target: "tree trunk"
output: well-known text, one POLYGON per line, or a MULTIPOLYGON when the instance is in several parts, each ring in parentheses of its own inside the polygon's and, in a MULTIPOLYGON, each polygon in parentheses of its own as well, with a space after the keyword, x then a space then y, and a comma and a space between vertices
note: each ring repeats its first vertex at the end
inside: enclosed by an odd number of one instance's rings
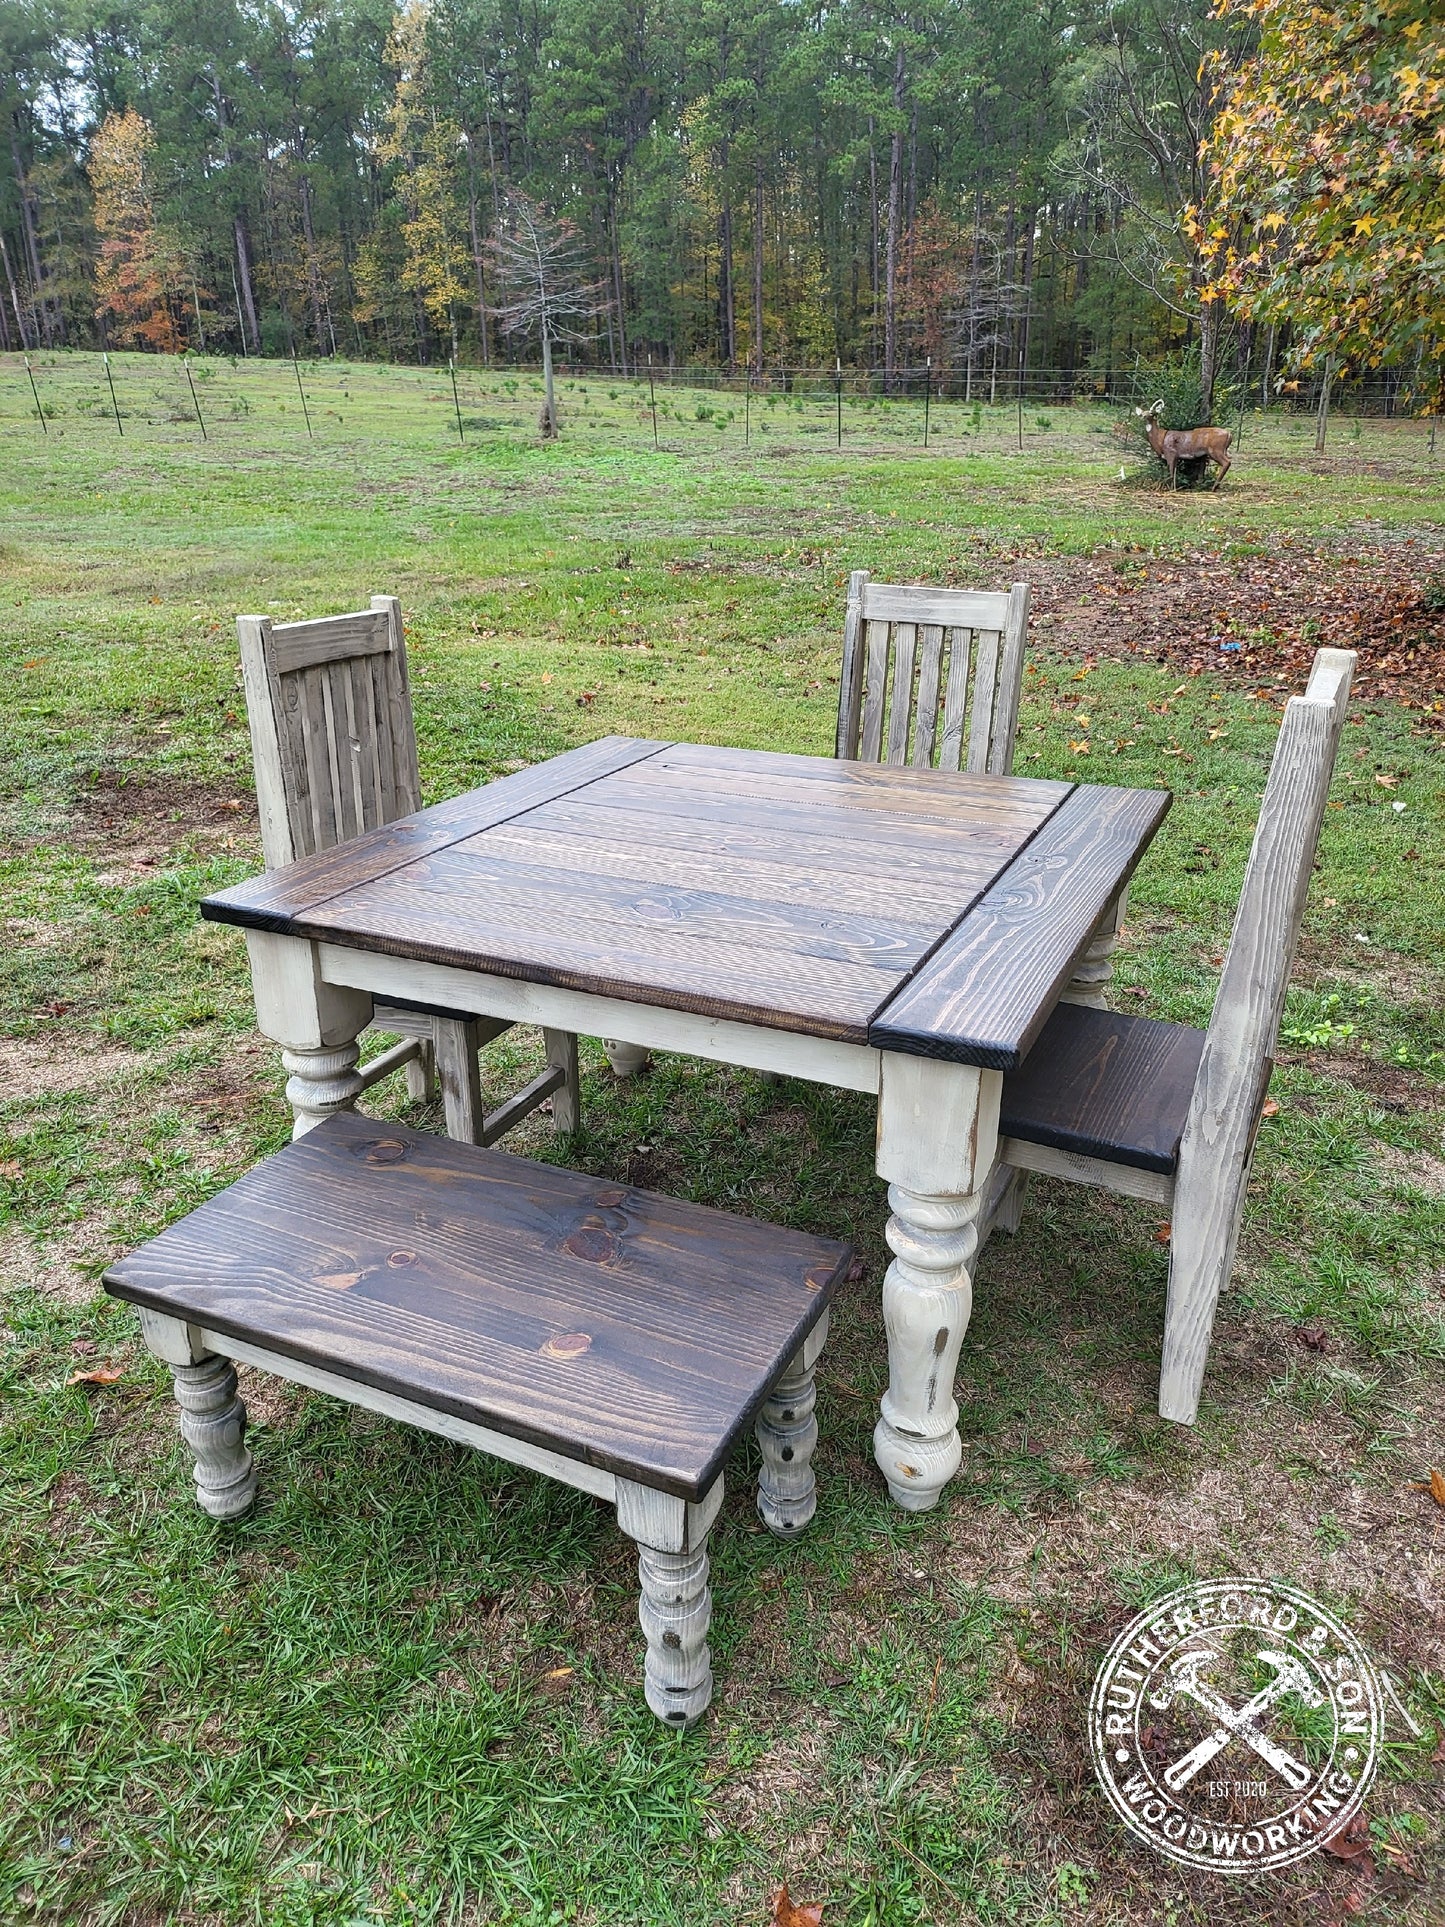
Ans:
POLYGON ((489 337, 483 251, 481 242, 473 140, 464 128, 467 163, 469 235, 476 279, 481 353, 484 368, 490 365, 489 337))
POLYGON ((260 353, 261 340, 254 297, 250 258, 249 238, 244 215, 238 212, 234 224, 237 264, 246 320, 250 329, 252 352, 260 353))
POLYGON ((544 319, 542 330, 542 344, 544 391, 544 405, 542 425, 543 440, 555 439, 558 433, 558 427, 555 404, 552 347, 550 332, 544 319))
POLYGON ((1317 412, 1315 447, 1315 452, 1321 454, 1325 451, 1330 401, 1330 395, 1334 364, 1333 358, 1327 357, 1325 362, 1317 412))
POLYGON ((981 301, 981 245, 982 189, 980 185, 975 189, 974 212, 970 268, 965 401, 971 404, 973 397, 973 384, 976 364, 981 301))
POLYGON ((620 371, 625 379, 628 372, 628 346, 625 328, 625 287, 621 259, 616 204, 614 199, 609 211, 609 224, 611 244, 611 264, 617 320, 617 337, 620 354, 620 371))
POLYGON ((1219 328, 1218 303, 1205 299, 1201 302, 1200 321, 1200 370, 1201 404, 1203 419, 1201 426, 1212 424, 1214 411, 1214 393, 1217 376, 1217 355, 1219 328))
POLYGON ((27 334, 17 286, 3 234, 0 234, 0 262, 3 266, 19 335, 22 350, 28 349, 30 345, 27 334))
MULTIPOLYGON (((719 289, 720 318, 725 365, 731 372, 736 362, 736 344, 735 301, 733 267, 733 227, 730 194, 725 191, 719 222, 720 260, 719 289)), ((722 167, 727 168, 727 150, 725 146, 722 158, 722 167)))
POLYGON ((764 343, 764 215, 765 211, 763 163, 760 157, 755 160, 753 223, 753 360, 757 375, 761 379, 763 371, 764 343))
POLYGON ((872 350, 876 355, 876 336, 879 314, 879 216, 877 162, 874 119, 871 115, 868 122, 869 142, 869 185, 870 241, 869 265, 872 317, 875 339, 872 350))
POLYGON ((1268 410, 1273 369, 1276 339, 1276 327, 1272 323, 1268 331, 1265 364, 1261 394, 1262 409, 1268 410))
POLYGON ((904 133, 902 119, 904 95, 905 61, 904 50, 899 48, 896 58, 893 91, 893 102, 896 122, 890 145, 889 197, 886 236, 885 292, 885 380, 890 393, 896 388, 897 335, 897 269, 902 207, 902 170, 904 133))
POLYGON ((63 316, 53 316, 45 285, 46 279, 40 254, 29 181, 24 170, 13 122, 10 143, 21 221, 21 231, 32 284, 32 308, 36 324, 37 346, 42 335, 46 346, 53 346, 64 341, 63 316))

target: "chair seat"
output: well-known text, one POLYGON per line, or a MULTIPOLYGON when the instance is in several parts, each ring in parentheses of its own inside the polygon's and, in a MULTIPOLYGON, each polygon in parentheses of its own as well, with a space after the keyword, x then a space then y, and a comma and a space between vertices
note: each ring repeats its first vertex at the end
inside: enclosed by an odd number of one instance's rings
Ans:
POLYGON ((105 1273, 106 1290, 143 1307, 532 1443, 685 1500, 707 1493, 732 1445, 820 1315, 851 1257, 847 1246, 539 1163, 341 1112, 269 1160, 105 1273))
POLYGON ((1004 1076, 1000 1135, 1147 1171, 1173 1175, 1205 1039, 1205 1032, 1175 1023, 1060 1003, 1018 1071, 1004 1076))

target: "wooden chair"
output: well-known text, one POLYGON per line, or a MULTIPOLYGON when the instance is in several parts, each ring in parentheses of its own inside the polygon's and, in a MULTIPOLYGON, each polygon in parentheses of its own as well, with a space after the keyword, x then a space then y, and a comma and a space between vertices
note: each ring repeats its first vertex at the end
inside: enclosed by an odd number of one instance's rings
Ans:
POLYGON ((250 1508, 258 1485, 233 1363, 243 1363, 552 1477, 615 1505, 619 1526, 638 1543, 647 1703, 670 1726, 692 1725, 710 1701, 708 1536, 723 1501, 723 1465, 751 1419, 762 1455, 757 1508, 769 1531, 794 1538, 815 1514, 815 1365, 826 1334, 829 1301, 852 1258, 847 1245, 340 1112, 105 1272, 106 1290, 137 1305, 147 1347, 171 1369, 201 1508, 214 1519, 237 1519, 250 1508))
MULTIPOLYGON (((409 814, 422 806, 400 602, 394 597, 375 596, 368 611, 278 626, 265 616, 238 617, 241 660, 252 742, 264 861, 275 869, 409 814)), ((364 1089, 404 1066, 411 1097, 424 1100, 439 1076, 449 1136, 489 1145, 550 1097, 557 1131, 572 1132, 579 1122, 577 1041, 569 1032, 544 1030, 547 1069, 492 1114, 482 1113, 478 1051, 510 1025, 436 1009, 411 1009, 377 1003, 371 1028, 404 1040, 360 1068, 364 1089)))
MULTIPOLYGON (((1159 1401, 1162 1416, 1189 1425, 1195 1421, 1218 1298, 1232 1271, 1247 1181, 1356 659, 1352 651, 1319 650, 1306 691, 1286 706, 1208 1031, 1075 1003, 1060 1003, 1018 1073, 1005 1076, 1000 1121, 1001 1180, 1012 1172, 1042 1172, 1154 1201, 1170 1218, 1170 1265, 1159 1401)), ((1006 1181, 995 1194, 1006 1205, 997 1222, 1008 1227, 1006 1181)))
POLYGON ((1022 679, 1029 600, 1029 585, 1017 582, 1007 594, 874 583, 866 571, 851 573, 845 622, 836 749, 838 759, 1003 775, 1011 772, 1022 679))

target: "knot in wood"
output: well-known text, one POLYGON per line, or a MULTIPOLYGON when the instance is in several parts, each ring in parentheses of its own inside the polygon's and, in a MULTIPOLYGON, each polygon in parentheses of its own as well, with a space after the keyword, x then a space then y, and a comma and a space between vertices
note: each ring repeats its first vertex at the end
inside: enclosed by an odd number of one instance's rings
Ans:
POLYGON ((541 1354, 555 1359, 570 1360, 582 1355, 590 1348, 592 1341, 590 1335, 583 1333, 571 1333, 551 1336, 540 1348, 541 1354))
POLYGON ((404 1160, 407 1154, 407 1147, 401 1141, 394 1139, 382 1139, 371 1142, 365 1147, 364 1154, 365 1162, 374 1165, 390 1165, 404 1160))
POLYGON ((394 1269, 409 1268, 417 1263, 417 1253, 413 1250, 401 1248, 392 1251, 388 1254, 387 1261, 388 1267, 394 1269))
POLYGON ((588 1220, 564 1241, 562 1249, 573 1257, 589 1262, 604 1264, 614 1261, 617 1255, 617 1241, 613 1234, 595 1220, 588 1220))

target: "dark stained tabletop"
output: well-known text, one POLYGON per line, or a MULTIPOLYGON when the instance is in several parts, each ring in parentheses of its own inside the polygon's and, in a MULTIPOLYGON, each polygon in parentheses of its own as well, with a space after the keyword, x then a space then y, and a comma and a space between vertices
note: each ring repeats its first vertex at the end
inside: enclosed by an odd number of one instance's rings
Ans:
POLYGON ((1170 805, 1168 794, 609 737, 206 899, 202 913, 218 921, 862 1044, 1005 1069, 1015 1068, 1042 1027, 1103 912, 1129 878, 1170 805))

